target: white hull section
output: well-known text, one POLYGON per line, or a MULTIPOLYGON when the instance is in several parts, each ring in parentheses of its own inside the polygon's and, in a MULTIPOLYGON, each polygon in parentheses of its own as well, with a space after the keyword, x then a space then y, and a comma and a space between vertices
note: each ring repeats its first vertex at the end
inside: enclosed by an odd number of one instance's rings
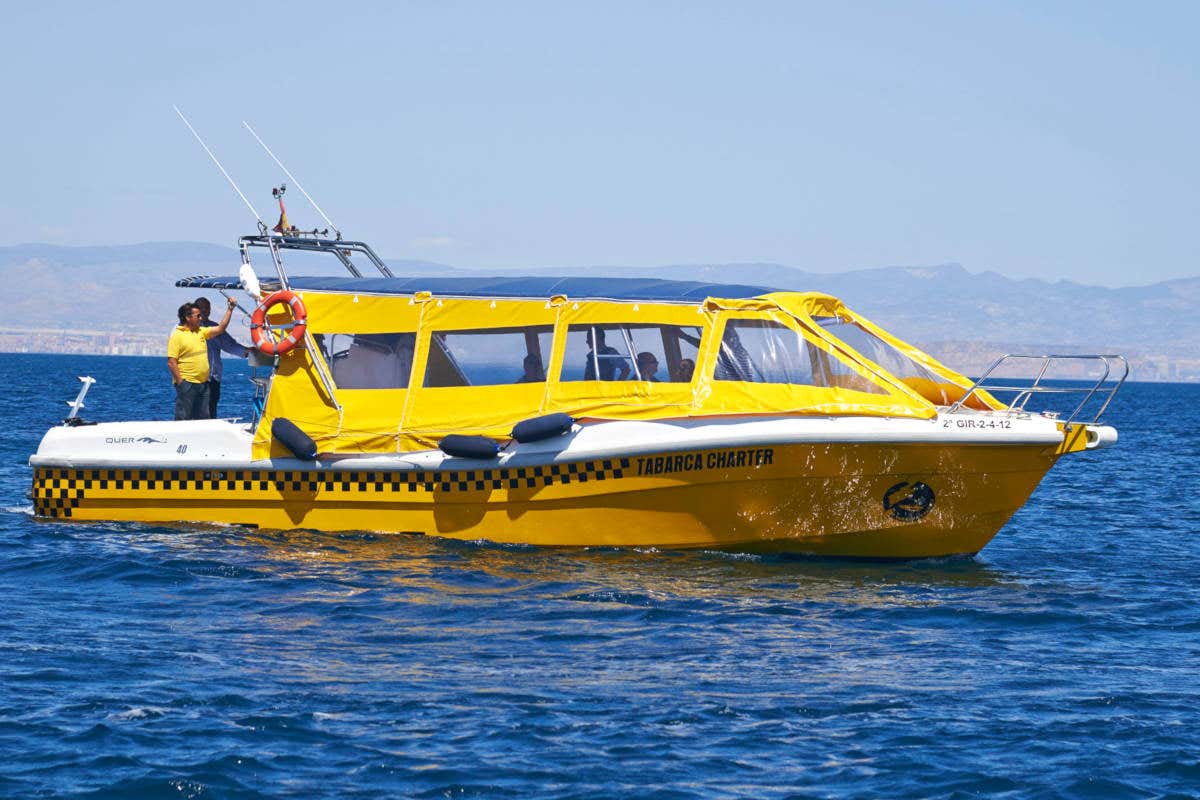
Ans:
MULTIPOLYGON (((422 470, 490 465, 518 466, 657 453, 766 445, 826 443, 1001 445, 1060 444, 1064 438, 1055 419, 1039 415, 1017 416, 1001 412, 960 412, 926 420, 866 417, 701 418, 671 421, 612 421, 577 425, 570 434, 534 443, 510 443, 495 460, 482 461, 448 456, 438 450, 396 454, 342 455, 310 461, 294 459, 251 460, 252 427, 224 420, 124 422, 49 429, 29 463, 36 467, 94 467, 139 466, 180 469, 245 468, 306 469, 345 469, 351 466, 374 469, 422 470)), ((1088 426, 1087 450, 1115 445, 1117 432, 1109 426, 1088 426)))

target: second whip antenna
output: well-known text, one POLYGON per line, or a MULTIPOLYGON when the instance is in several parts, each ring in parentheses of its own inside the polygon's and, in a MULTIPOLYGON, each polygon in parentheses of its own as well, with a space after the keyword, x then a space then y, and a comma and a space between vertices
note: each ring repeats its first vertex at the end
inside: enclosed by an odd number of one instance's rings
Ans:
POLYGON ((342 240, 342 233, 307 192, 295 177, 265 143, 248 122, 243 121, 243 125, 252 135, 304 196, 334 232, 338 240, 342 240))

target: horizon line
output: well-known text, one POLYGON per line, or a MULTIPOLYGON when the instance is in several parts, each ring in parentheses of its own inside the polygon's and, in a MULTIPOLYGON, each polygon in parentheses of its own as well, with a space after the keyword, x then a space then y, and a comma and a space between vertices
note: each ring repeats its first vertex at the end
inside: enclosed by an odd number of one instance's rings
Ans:
MULTIPOLYGON (((1036 277, 1014 277, 995 269, 971 270, 957 260, 951 260, 933 264, 895 264, 867 267, 853 267, 837 270, 819 270, 795 266, 777 261, 756 260, 721 262, 689 262, 683 261, 650 265, 633 265, 582 263, 575 265, 534 265, 475 267, 459 265, 419 258, 380 257, 387 263, 416 262, 433 266, 473 272, 496 270, 511 273, 521 269, 538 270, 583 270, 588 269, 651 270, 682 267, 741 267, 754 266, 783 268, 805 274, 832 276, 883 270, 924 270, 956 267, 971 276, 995 275, 1017 283, 1033 282, 1047 285, 1066 284, 1087 288, 1098 288, 1111 290, 1145 288, 1168 283, 1200 279, 1200 273, 1166 278, 1150 283, 1135 283, 1120 285, 1085 283, 1069 278, 1061 277, 1053 280, 1036 277)), ((226 244, 197 240, 163 240, 105 244, 67 244, 31 241, 0 245, 0 251, 25 247, 40 247, 79 250, 97 248, 112 249, 179 245, 214 247, 237 253, 237 248, 226 244)))

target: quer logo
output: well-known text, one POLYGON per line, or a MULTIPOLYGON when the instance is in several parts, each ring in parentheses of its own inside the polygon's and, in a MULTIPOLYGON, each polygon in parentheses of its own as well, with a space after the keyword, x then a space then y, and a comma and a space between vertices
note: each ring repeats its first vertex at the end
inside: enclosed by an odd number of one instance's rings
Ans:
POLYGON ((922 518, 930 511, 935 501, 934 491, 926 484, 922 482, 902 482, 893 486, 886 491, 883 498, 883 508, 895 518, 904 521, 914 521, 922 518))
POLYGON ((165 439, 158 439, 148 436, 140 437, 106 437, 105 444, 143 444, 166 443, 165 439))

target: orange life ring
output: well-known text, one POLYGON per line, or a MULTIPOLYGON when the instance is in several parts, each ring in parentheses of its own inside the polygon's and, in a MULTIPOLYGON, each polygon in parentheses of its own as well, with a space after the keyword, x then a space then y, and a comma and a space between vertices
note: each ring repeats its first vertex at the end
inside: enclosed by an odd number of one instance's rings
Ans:
POLYGON ((280 290, 270 295, 260 303, 253 313, 250 328, 253 343, 263 353, 273 356, 281 355, 291 350, 304 338, 307 322, 307 312, 302 299, 290 290, 280 290), (271 307, 281 303, 289 306, 293 320, 290 325, 278 326, 270 326, 266 320, 267 312, 271 307), (288 330, 288 335, 277 341, 268 333, 272 330, 288 330))

